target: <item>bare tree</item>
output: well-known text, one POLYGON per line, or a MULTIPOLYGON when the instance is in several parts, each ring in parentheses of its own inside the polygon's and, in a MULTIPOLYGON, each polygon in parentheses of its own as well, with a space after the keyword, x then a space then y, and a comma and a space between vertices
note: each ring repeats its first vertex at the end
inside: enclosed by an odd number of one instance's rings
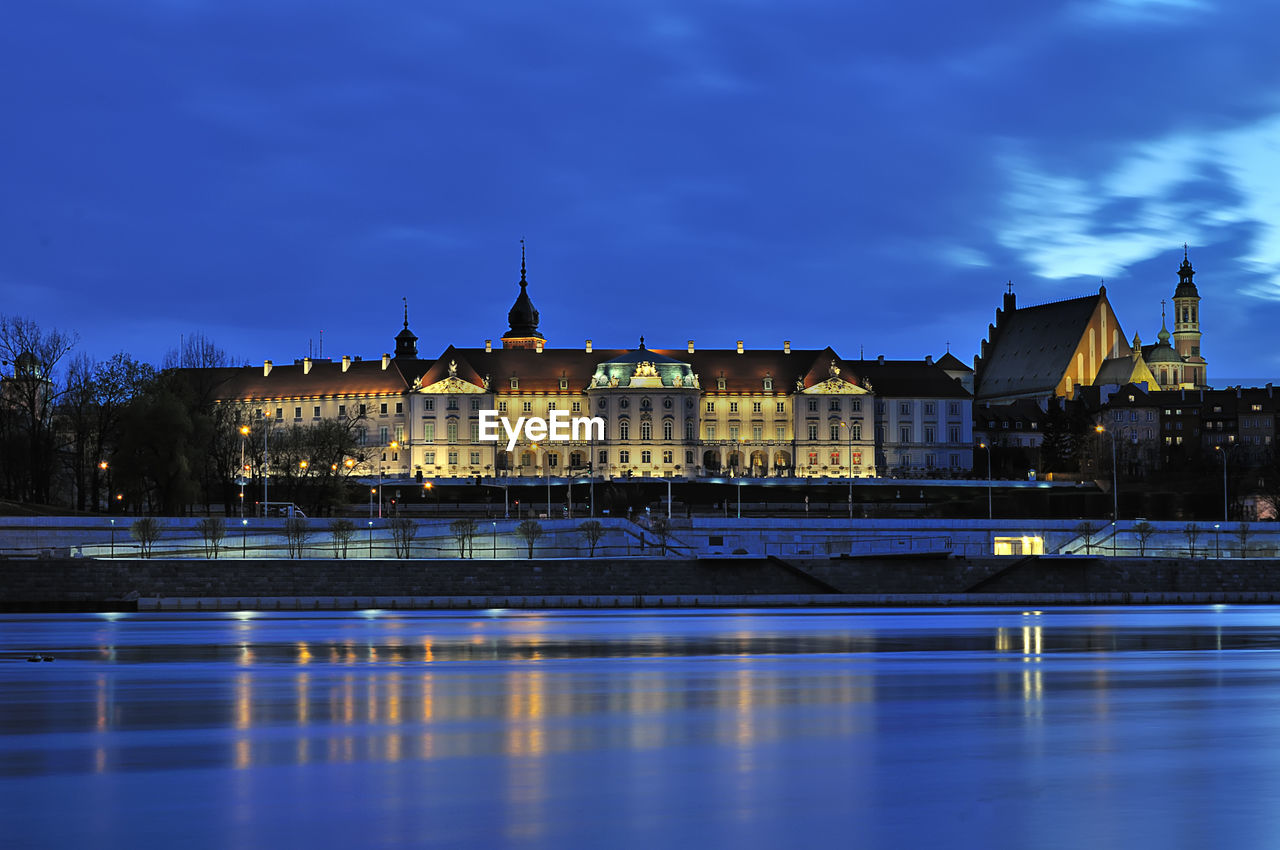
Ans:
POLYGON ((526 543, 528 550, 528 558, 532 559, 535 543, 542 536, 544 532, 542 525, 536 520, 532 519, 528 519, 521 522, 516 528, 516 535, 526 543))
POLYGON ((162 369, 184 368, 189 369, 204 369, 232 365, 228 354, 200 331, 180 336, 179 346, 166 352, 162 362, 162 369))
POLYGON ((160 538, 162 531, 161 522, 153 517, 142 517, 131 524, 130 535, 139 542, 140 553, 143 558, 149 558, 154 544, 160 538))
POLYGON ((601 522, 593 519, 582 522, 578 527, 578 532, 582 536, 589 546, 590 557, 594 557, 595 550, 599 541, 602 537, 604 533, 604 528, 601 522))
POLYGON ((226 526, 223 519, 216 517, 206 517, 197 522, 197 528, 202 536, 206 558, 216 559, 226 534, 226 526))
POLYGON ((1251 532, 1250 522, 1245 521, 1238 523, 1235 535, 1238 541, 1240 554, 1239 557, 1244 558, 1248 557, 1248 543, 1251 532))
POLYGON ((1149 541, 1155 534, 1157 530, 1151 523, 1144 520, 1136 523, 1133 527, 1134 534, 1137 534, 1139 542, 1139 557, 1145 556, 1145 552, 1149 541))
POLYGON ((286 541, 289 558, 301 558, 311 534, 311 529, 307 519, 300 517, 291 517, 285 521, 283 532, 286 541))
POLYGON ((56 436, 54 412, 64 389, 58 380, 59 364, 76 343, 76 337, 56 330, 43 331, 34 321, 22 317, 0 315, 0 361, 12 369, 12 376, 4 379, 4 406, 9 414, 5 435, 7 473, 13 480, 13 496, 39 503, 50 503, 56 436))
POLYGON ((1087 520, 1078 524, 1075 529, 1076 533, 1083 539, 1087 555, 1090 554, 1094 539, 1099 529, 1099 525, 1087 520))
POLYGON ((1196 523, 1192 522, 1184 526, 1184 533, 1187 539, 1189 557, 1193 559, 1196 557, 1196 544, 1202 530, 1196 523))
POLYGON ((396 558, 406 559, 410 557, 410 551, 418 529, 418 525, 414 520, 404 517, 397 517, 390 520, 388 524, 391 532, 396 558))
POLYGON ((343 519, 335 519, 329 523, 329 531, 335 558, 346 558, 350 542, 354 535, 356 529, 354 524, 351 520, 343 519))
POLYGON ((670 521, 665 515, 659 515, 652 518, 650 524, 650 529, 658 539, 661 555, 665 556, 667 547, 667 542, 671 532, 671 526, 670 521))
POLYGON ((459 548, 459 558, 471 557, 473 553, 474 538, 476 534, 476 524, 474 519, 462 518, 450 522, 450 530, 459 548))

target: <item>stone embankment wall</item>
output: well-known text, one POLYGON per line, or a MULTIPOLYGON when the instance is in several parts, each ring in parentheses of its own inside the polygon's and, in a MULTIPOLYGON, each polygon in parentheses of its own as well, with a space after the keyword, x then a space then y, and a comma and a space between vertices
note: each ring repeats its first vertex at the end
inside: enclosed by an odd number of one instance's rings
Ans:
POLYGON ((0 608, 28 609, 39 603, 57 604, 153 597, 265 597, 471 596, 486 595, 541 596, 588 595, 629 596, 653 594, 706 595, 772 594, 811 594, 825 591, 822 582, 763 558, 704 561, 643 559, 477 560, 106 560, 68 559, 0 560, 0 608))

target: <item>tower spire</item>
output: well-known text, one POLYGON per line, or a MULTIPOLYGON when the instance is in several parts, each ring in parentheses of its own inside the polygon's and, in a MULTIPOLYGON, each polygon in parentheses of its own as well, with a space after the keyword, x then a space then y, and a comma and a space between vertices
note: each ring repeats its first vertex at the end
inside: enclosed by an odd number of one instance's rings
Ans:
POLYGON ((521 242, 521 253, 522 257, 521 262, 521 273, 520 286, 523 288, 527 287, 526 272, 525 241, 522 237, 521 242))
POLYGON ((408 330, 408 320, 407 301, 407 297, 402 296, 402 300, 404 304, 404 322, 403 327, 408 330))

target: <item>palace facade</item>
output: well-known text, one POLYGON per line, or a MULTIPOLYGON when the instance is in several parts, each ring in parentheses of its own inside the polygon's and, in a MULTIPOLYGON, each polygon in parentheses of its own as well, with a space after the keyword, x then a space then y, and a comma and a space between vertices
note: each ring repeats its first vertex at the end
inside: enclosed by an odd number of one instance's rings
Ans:
POLYGON ((376 360, 344 357, 339 361, 306 358, 289 365, 229 369, 216 392, 219 403, 244 407, 246 416, 305 426, 329 419, 350 422, 372 458, 355 471, 425 479, 477 477, 594 475, 607 478, 660 477, 664 478, 946 476, 968 473, 972 460, 971 394, 959 376, 927 358, 923 361, 844 359, 833 348, 748 350, 740 340, 732 349, 699 349, 691 339, 684 348, 649 349, 642 336, 634 349, 594 349, 591 339, 574 348, 551 348, 540 330, 522 257, 519 291, 500 341, 473 348, 447 347, 435 358, 421 358, 406 308, 393 351, 376 360), (531 442, 524 438, 509 452, 505 435, 497 442, 480 440, 480 414, 488 409, 515 422, 522 416, 549 419, 554 411, 605 420, 604 439, 531 442))

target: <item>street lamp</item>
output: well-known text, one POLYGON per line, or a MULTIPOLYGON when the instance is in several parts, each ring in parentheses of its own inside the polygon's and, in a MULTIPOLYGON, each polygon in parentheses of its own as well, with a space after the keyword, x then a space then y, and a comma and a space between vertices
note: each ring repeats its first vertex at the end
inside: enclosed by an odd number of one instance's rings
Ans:
POLYGON ((373 521, 369 519, 368 524, 368 556, 371 560, 372 556, 372 535, 373 521))
POLYGON ((267 517, 269 513, 268 486, 269 481, 268 468, 268 437, 271 424, 270 420, 271 416, 270 410, 263 409, 264 429, 264 449, 262 469, 263 479, 263 518, 267 517))
MULTIPOLYGON (((1095 431, 1100 434, 1107 434, 1111 439, 1113 478, 1113 524, 1118 524, 1118 470, 1116 462, 1116 442, 1113 434, 1107 431, 1102 425, 1095 426, 1095 431)), ((1115 548, 1113 539, 1113 553, 1115 548)))
POLYGON ((238 430, 241 437, 241 446, 240 473, 238 477, 238 482, 240 489, 240 512, 242 519, 244 516, 246 474, 247 469, 245 461, 247 436, 251 433, 249 425, 241 425, 238 430))
POLYGON ((849 475, 848 498, 849 517, 852 523, 853 517, 853 433, 852 424, 847 422, 842 421, 840 424, 845 427, 848 434, 848 454, 847 458, 849 475))
POLYGON ((247 519, 241 518, 242 532, 242 560, 247 559, 247 519))
POLYGON ((491 522, 492 528, 493 553, 492 555, 493 559, 496 559, 496 521, 491 522))
POLYGON ((110 519, 111 531, 111 557, 114 558, 114 536, 116 519, 110 519))
MULTIPOLYGON (((107 461, 103 460, 98 464, 98 468, 104 472, 108 472, 108 479, 107 483, 108 497, 105 501, 105 510, 110 511, 110 503, 109 494, 111 490, 109 472, 109 465, 107 461)), ((93 495, 94 509, 96 511, 98 503, 97 490, 95 486, 93 495)))
POLYGON ((1215 536, 1215 546, 1216 558, 1221 558, 1220 542, 1220 538, 1219 534, 1220 524, 1216 523, 1214 524, 1215 536))
POLYGON ((1223 450, 1220 445, 1215 445, 1214 450, 1220 454, 1223 462, 1223 522, 1228 522, 1228 492, 1227 469, 1227 452, 1223 450))
POLYGON ((983 441, 978 447, 985 450, 987 455, 988 477, 987 475, 988 493, 988 517, 989 521, 993 519, 992 477, 991 447, 983 441))

